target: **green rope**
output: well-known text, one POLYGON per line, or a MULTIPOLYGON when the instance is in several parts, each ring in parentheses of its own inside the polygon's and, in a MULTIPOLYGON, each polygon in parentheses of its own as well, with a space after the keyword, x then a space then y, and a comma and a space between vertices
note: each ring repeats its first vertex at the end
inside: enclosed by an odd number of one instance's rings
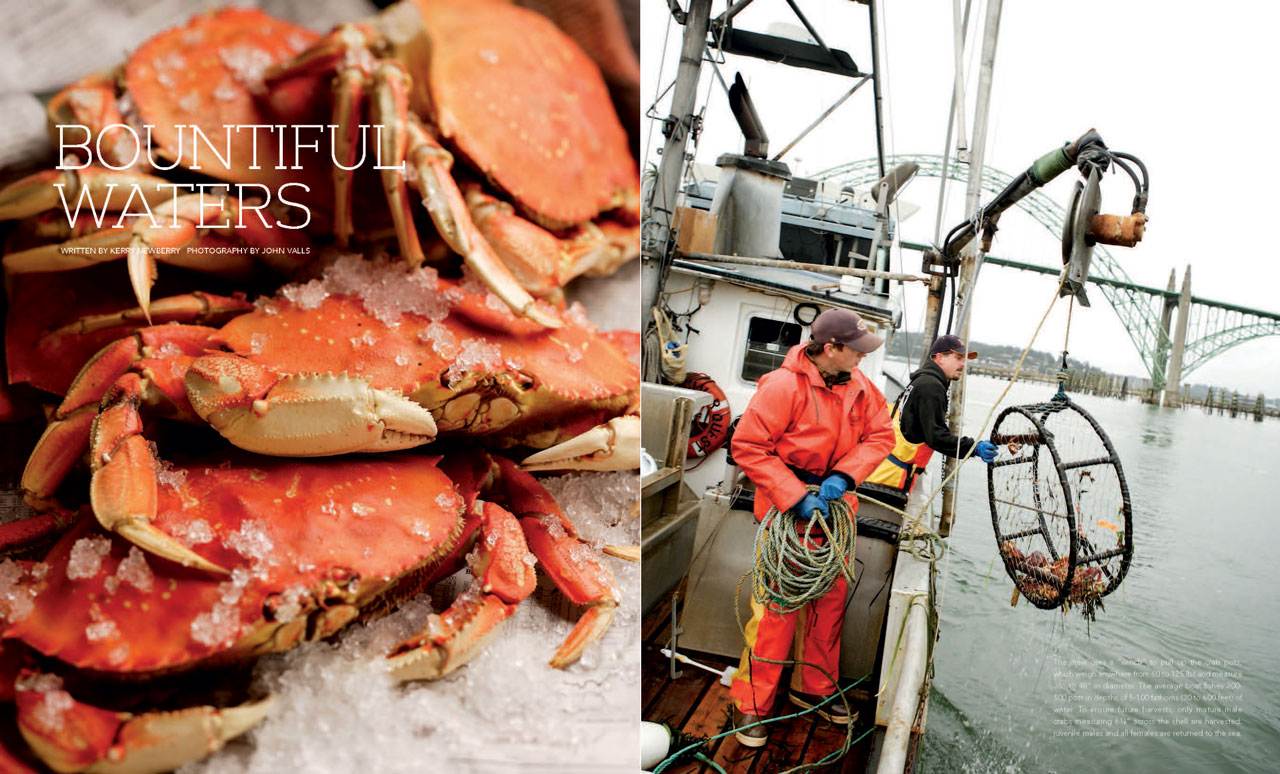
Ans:
MULTIPOLYGON (((848 712, 847 703, 843 694, 867 679, 870 675, 865 675, 848 687, 841 689, 812 707, 789 714, 754 722, 740 727, 730 728, 718 734, 705 739, 698 739, 671 754, 653 769, 653 774, 661 774, 670 766, 678 762, 683 755, 692 751, 695 757, 715 767, 717 765, 711 760, 706 758, 698 748, 703 747, 710 749, 711 744, 718 740, 744 730, 763 725, 781 723, 815 712, 821 707, 838 698, 845 702, 848 712)), ((850 747, 865 738, 875 730, 874 724, 856 738, 852 736, 853 724, 846 727, 846 738, 844 746, 813 763, 801 765, 778 773, 787 774, 824 767, 845 755, 850 747)), ((787 660, 786 664, 794 664, 798 662, 787 660)))
MULTIPOLYGON (((841 499, 829 500, 830 518, 824 519, 815 510, 806 523, 792 511, 781 512, 772 507, 757 529, 754 544, 755 565, 754 569, 753 600, 777 613, 784 614, 796 611, 827 594, 842 573, 852 586, 856 528, 848 502, 841 499), (809 535, 816 525, 827 538, 821 545, 816 545, 809 535)), ((817 486, 809 486, 809 491, 816 492, 817 486)))

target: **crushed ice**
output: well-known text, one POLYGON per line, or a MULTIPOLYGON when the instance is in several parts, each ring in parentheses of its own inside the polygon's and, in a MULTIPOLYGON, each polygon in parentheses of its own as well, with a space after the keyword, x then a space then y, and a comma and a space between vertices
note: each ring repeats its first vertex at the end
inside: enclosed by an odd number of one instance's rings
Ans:
POLYGON ((116 575, 121 581, 129 583, 139 590, 145 592, 151 592, 153 585, 153 575, 147 562, 145 553, 136 546, 131 546, 129 553, 119 564, 116 575))
POLYGON ((214 533, 208 522, 203 519, 196 519, 192 521, 178 523, 169 528, 170 534, 182 543, 188 547, 205 544, 214 539, 214 533))
POLYGON ((300 309, 307 310, 318 308, 329 295, 322 280, 312 280, 305 284, 299 285, 288 285, 280 289, 280 294, 300 309))
POLYGON ((581 327, 590 332, 596 332, 597 328, 588 317, 585 309, 581 303, 575 300, 567 308, 563 313, 563 317, 574 325, 581 327))
POLYGON ((89 641, 94 642, 117 637, 119 636, 119 631, 115 622, 105 618, 104 620, 93 623, 87 626, 85 632, 86 637, 89 641))
POLYGON ((254 563, 269 561, 274 545, 263 521, 254 519, 246 519, 241 524, 240 530, 227 536, 223 541, 225 546, 235 551, 254 563))
POLYGON ((25 582, 23 568, 13 560, 5 559, 0 564, 0 620, 16 623, 25 619, 33 610, 36 591, 25 582))
POLYGON ((433 350, 442 357, 452 359, 457 356, 458 350, 457 338, 448 328, 438 321, 433 321, 421 330, 418 337, 421 342, 430 344, 433 350))
POLYGON ((73 544, 69 557, 66 572, 68 578, 72 580, 83 580, 95 577, 100 571, 103 558, 111 551, 111 540, 104 537, 86 537, 78 540, 73 544))
POLYGON ((504 365, 501 349, 495 343, 475 337, 463 340, 451 366, 445 373, 444 377, 447 384, 452 385, 463 378, 469 371, 491 372, 500 371, 504 365))
POLYGON ((280 292, 291 301, 290 293, 298 293, 292 288, 315 286, 327 294, 359 297, 366 312, 389 326, 398 325, 403 314, 409 313, 435 320, 445 319, 452 307, 462 300, 464 294, 453 288, 442 291, 439 287, 437 271, 429 267, 414 269, 402 262, 385 259, 366 260, 356 254, 339 255, 325 270, 322 279, 312 281, 305 286, 288 286, 280 292))
POLYGON ((241 45, 225 47, 219 51, 219 58, 232 74, 233 78, 252 93, 259 94, 264 91, 264 77, 268 68, 274 64, 272 55, 251 44, 247 43, 241 45))
POLYGON ((66 691, 59 689, 46 689, 46 693, 42 700, 32 712, 32 718, 37 725, 49 731, 58 732, 63 730, 65 713, 74 707, 75 703, 73 698, 66 691))
MULTIPOLYGON (((430 613, 448 606, 448 588, 461 592, 472 580, 463 572, 433 590, 431 601, 421 596, 374 623, 352 625, 333 642, 311 643, 258 663, 255 681, 277 701, 270 717, 248 736, 205 761, 184 766, 180 774, 273 774, 278 771, 416 773, 429 761, 440 770, 469 774, 519 770, 555 771, 634 772, 640 698, 640 564, 602 557, 620 585, 620 605, 613 625, 580 662, 565 670, 552 670, 546 662, 577 619, 577 612, 542 582, 489 645, 464 668, 437 681, 396 686, 386 675, 381 660, 394 644, 420 631, 430 613)), ((579 474, 542 480, 589 544, 639 544, 639 520, 626 517, 639 496, 637 476, 628 472, 579 474)))
POLYGON ((279 595, 278 602, 275 612, 275 619, 281 623, 287 623, 293 620, 301 613, 304 601, 309 595, 308 589, 304 586, 299 584, 287 589, 279 595))
POLYGON ((236 568, 232 573, 231 579, 219 584, 220 599, 210 611, 201 614, 193 620, 190 628, 193 640, 211 647, 225 646, 233 642, 240 632, 240 623, 238 603, 251 579, 249 572, 243 568, 236 568))

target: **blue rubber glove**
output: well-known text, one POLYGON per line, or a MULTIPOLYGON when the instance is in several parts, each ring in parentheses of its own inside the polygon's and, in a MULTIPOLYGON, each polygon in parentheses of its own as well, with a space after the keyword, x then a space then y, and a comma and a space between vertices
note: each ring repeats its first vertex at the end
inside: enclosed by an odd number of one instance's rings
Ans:
POLYGON ((997 447, 991 442, 987 440, 981 440, 976 443, 975 454, 985 463, 992 463, 995 459, 997 455, 997 447))
POLYGON ((811 492, 809 492, 794 506, 793 510, 796 515, 797 519, 802 519, 806 521, 811 518, 814 510, 819 510, 821 517, 825 520, 829 515, 828 502, 811 492))
POLYGON ((819 490, 819 497, 827 501, 841 498, 845 494, 848 485, 845 477, 837 474, 833 474, 824 479, 821 484, 819 490))

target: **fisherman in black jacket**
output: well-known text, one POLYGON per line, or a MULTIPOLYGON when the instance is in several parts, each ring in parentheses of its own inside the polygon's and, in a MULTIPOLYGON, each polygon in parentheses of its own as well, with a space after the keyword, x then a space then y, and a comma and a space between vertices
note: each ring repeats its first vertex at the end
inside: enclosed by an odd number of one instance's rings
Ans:
MULTIPOLYGON (((946 423, 950 382, 958 380, 963 372, 966 361, 977 356, 976 351, 966 351, 964 344, 959 337, 950 334, 937 337, 930 349, 930 360, 911 375, 910 394, 901 407, 901 430, 905 439, 912 444, 924 444, 933 450, 946 456, 962 458, 968 455, 975 442, 972 438, 958 437, 951 433, 946 423)), ((994 461, 997 449, 989 440, 976 441, 977 448, 973 453, 987 463, 994 461)))
POLYGON ((976 357, 976 352, 968 351, 959 337, 949 334, 938 337, 930 348, 930 359, 911 375, 911 381, 892 408, 891 415, 895 431, 895 448, 867 480, 869 494, 894 507, 903 507, 919 473, 923 471, 934 451, 953 457, 964 458, 973 450, 973 455, 990 464, 996 458, 996 447, 989 441, 957 436, 951 433, 946 423, 949 383, 960 378, 967 360, 976 357))

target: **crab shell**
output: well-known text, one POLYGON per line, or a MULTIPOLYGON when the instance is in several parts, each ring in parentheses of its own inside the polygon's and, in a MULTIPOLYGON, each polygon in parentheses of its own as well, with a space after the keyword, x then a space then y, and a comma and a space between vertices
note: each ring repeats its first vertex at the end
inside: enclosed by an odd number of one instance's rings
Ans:
POLYGON ((239 447, 260 453, 299 456, 332 453, 324 444, 358 448, 356 443, 326 429, 327 440, 296 425, 324 412, 326 424, 350 424, 351 439, 361 438, 368 424, 336 398, 330 408, 315 408, 323 388, 308 381, 310 399, 279 405, 277 418, 254 407, 257 398, 289 393, 290 377, 332 383, 335 393, 353 381, 367 382, 369 389, 400 394, 431 412, 438 431, 482 438, 487 446, 505 447, 517 444, 543 448, 559 443, 625 412, 639 388, 639 371, 618 346, 583 323, 568 319, 562 327, 550 331, 516 317, 491 294, 470 292, 448 279, 438 279, 440 306, 422 313, 407 312, 395 318, 370 314, 363 299, 348 295, 282 298, 226 324, 212 341, 235 354, 209 355, 196 361, 186 376, 187 394, 195 411, 239 447), (285 411, 297 411, 296 423, 285 411), (269 384, 259 384, 265 370, 269 384))
POLYGON ((172 534, 183 535, 202 556, 232 570, 231 578, 210 576, 143 553, 123 539, 103 534, 91 519, 84 519, 56 544, 43 563, 27 568, 28 609, 12 608, 3 634, 79 669, 105 673, 162 673, 286 650, 302 640, 330 636, 394 587, 407 595, 436 580, 431 571, 453 572, 451 558, 461 547, 482 472, 475 462, 460 458, 447 464, 452 476, 441 470, 440 458, 416 455, 300 462, 242 455, 174 468, 158 491, 156 525, 172 534), (95 570, 91 557, 104 550, 95 570))
POLYGON ((375 21, 394 55, 413 77, 410 108, 434 124, 442 139, 511 199, 524 214, 547 228, 560 229, 595 218, 599 213, 638 201, 638 176, 626 134, 615 111, 599 69, 578 45, 544 16, 502 0, 415 0, 394 5, 375 21))
POLYGON ((317 32, 270 16, 257 9, 227 8, 200 14, 184 25, 153 36, 136 50, 124 67, 121 83, 136 111, 139 125, 153 125, 152 141, 158 154, 192 168, 198 160, 200 172, 222 180, 269 186, 273 197, 279 184, 298 181, 309 189, 291 188, 291 196, 324 205, 328 195, 327 169, 318 150, 301 149, 302 169, 293 169, 295 148, 292 132, 285 132, 283 162, 278 156, 278 136, 266 130, 235 130, 240 126, 268 126, 284 123, 324 124, 329 85, 325 79, 296 78, 267 92, 261 79, 268 68, 297 54, 319 39, 317 32), (225 142, 231 148, 224 159, 192 140, 192 127, 202 127, 220 153, 225 142), (225 127, 231 127, 229 144, 225 127))

